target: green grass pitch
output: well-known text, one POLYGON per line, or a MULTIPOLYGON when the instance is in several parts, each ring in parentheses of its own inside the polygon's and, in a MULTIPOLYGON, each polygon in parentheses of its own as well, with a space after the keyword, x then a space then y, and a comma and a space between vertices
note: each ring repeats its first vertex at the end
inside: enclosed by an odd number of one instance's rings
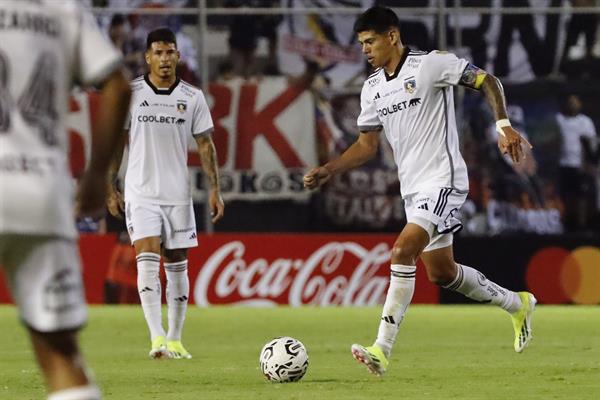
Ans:
MULTIPOLYGON (((387 375, 381 379, 373 376, 352 359, 349 349, 352 343, 370 344, 376 332, 380 308, 266 308, 216 307, 207 309, 189 308, 183 342, 194 356, 193 360, 173 360, 157 361, 148 359, 149 342, 141 308, 127 306, 113 307, 105 306, 90 308, 90 320, 81 337, 84 352, 107 399, 163 400, 176 399, 284 399, 288 400, 361 399, 600 399, 600 307, 538 307, 534 319, 534 340, 522 355, 513 352, 511 319, 501 310, 487 306, 411 306, 402 326, 387 375), (264 380, 258 368, 259 350, 268 339, 282 335, 297 337, 306 345, 310 359, 309 371, 301 382, 289 384, 271 384, 264 380)), ((0 399, 14 400, 44 399, 44 389, 22 327, 18 322, 14 307, 0 307, 3 344, 0 348, 0 399)))

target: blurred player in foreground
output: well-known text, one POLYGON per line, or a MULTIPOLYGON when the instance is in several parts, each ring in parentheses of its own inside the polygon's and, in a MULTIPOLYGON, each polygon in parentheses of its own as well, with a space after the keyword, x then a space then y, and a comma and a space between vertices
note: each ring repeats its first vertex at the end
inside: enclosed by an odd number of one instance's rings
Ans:
POLYGON ((86 322, 87 316, 75 227, 73 182, 68 165, 68 137, 65 124, 70 92, 75 83, 94 84, 101 88, 100 113, 95 129, 90 163, 81 181, 78 196, 78 211, 80 215, 98 215, 104 208, 108 167, 125 117, 130 95, 128 83, 120 71, 121 57, 100 32, 93 17, 79 8, 75 1, 45 1, 3 0, 0 4, 0 143, 0 260, 21 319, 29 331, 34 351, 46 382, 50 400, 97 400, 102 396, 90 377, 78 348, 76 332, 86 322))
POLYGON ((463 227, 455 215, 465 201, 468 191, 467 169, 460 152, 454 111, 452 86, 459 84, 483 92, 493 110, 499 132, 498 145, 502 153, 508 153, 514 162, 520 162, 523 156, 523 145, 530 145, 512 128, 507 116, 503 89, 498 79, 455 55, 444 51, 423 52, 413 51, 401 44, 398 17, 388 8, 372 7, 357 18, 354 28, 367 60, 375 70, 365 81, 361 94, 361 111, 357 122, 360 132, 359 139, 338 158, 311 170, 304 177, 305 186, 312 189, 323 185, 334 175, 363 164, 377 153, 380 131, 384 132, 393 150, 406 209, 407 223, 394 244, 391 254, 391 277, 375 344, 367 347, 356 344, 352 345, 352 355, 374 374, 381 375, 386 372, 388 362, 400 325, 414 292, 417 258, 422 258, 429 280, 445 288, 459 292, 474 300, 499 306, 511 315, 515 333, 514 350, 521 353, 531 339, 531 317, 536 301, 532 294, 525 292, 515 293, 492 282, 475 269, 455 262, 453 254, 453 234, 463 227))
MULTIPOLYGON (((208 200, 214 223, 223 217, 224 205, 220 192, 217 158, 212 138, 213 124, 208 106, 201 90, 186 83, 175 74, 179 56, 175 35, 168 28, 161 28, 148 33, 145 59, 149 67, 149 73, 131 82, 133 94, 124 137, 129 138, 129 152, 125 182, 124 205, 127 229, 137 254, 138 289, 142 306, 151 337, 150 358, 192 358, 191 354, 182 346, 181 338, 189 294, 187 250, 198 245, 187 165, 188 139, 194 137, 209 186, 208 200), (163 257, 167 280, 168 333, 164 331, 162 324, 161 305, 162 291, 159 276, 161 253, 163 257)), ((122 197, 115 188, 109 199, 109 209, 116 217, 123 209, 122 197)), ((122 146, 113 165, 113 170, 118 172, 123 150, 122 146)))

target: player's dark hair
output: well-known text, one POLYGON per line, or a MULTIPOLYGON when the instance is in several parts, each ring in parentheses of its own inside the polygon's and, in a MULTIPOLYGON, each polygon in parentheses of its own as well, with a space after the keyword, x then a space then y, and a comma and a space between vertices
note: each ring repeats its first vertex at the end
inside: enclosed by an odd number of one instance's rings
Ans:
POLYGON ((125 17, 121 14, 114 14, 110 22, 110 27, 113 27, 122 25, 126 22, 125 17))
POLYGON ((354 32, 357 33, 367 31, 374 31, 379 34, 384 33, 391 28, 395 28, 400 29, 400 23, 398 18, 394 11, 389 8, 377 6, 375 6, 368 9, 357 18, 354 25, 354 32))
POLYGON ((175 35, 170 29, 165 27, 161 27, 150 32, 147 37, 146 46, 146 50, 150 50, 152 43, 156 42, 160 42, 173 43, 177 49, 177 44, 175 35))

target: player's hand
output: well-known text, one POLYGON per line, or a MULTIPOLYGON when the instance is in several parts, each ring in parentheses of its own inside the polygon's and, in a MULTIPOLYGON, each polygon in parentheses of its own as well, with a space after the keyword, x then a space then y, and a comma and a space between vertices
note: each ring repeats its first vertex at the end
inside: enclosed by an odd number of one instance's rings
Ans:
POLYGON ((113 190, 109 190, 108 197, 107 195, 106 205, 111 215, 122 220, 123 218, 125 208, 124 199, 122 193, 115 189, 111 189, 113 190))
POLYGON ((215 223, 219 220, 224 216, 224 203, 220 191, 216 190, 210 190, 209 199, 208 199, 211 212, 212 222, 215 223))
POLYGON ((500 150, 503 154, 508 154, 511 158, 513 162, 518 163, 525 158, 526 152, 523 151, 523 146, 528 146, 530 150, 532 148, 531 144, 512 127, 503 127, 502 130, 503 134, 498 134, 498 146, 500 150))
POLYGON ((303 180, 304 186, 309 189, 314 189, 321 186, 327 182, 331 178, 331 174, 329 170, 323 166, 317 167, 312 169, 304 175, 303 180))
POLYGON ((76 216, 80 217, 87 216, 97 218, 104 216, 105 210, 106 186, 106 175, 89 170, 83 175, 79 183, 75 209, 76 216))

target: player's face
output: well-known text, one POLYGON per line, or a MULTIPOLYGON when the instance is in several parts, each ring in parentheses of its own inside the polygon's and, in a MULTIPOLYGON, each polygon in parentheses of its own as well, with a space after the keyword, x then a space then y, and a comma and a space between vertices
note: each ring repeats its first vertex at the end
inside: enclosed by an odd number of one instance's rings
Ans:
POLYGON ((150 73, 161 79, 168 79, 174 76, 176 72, 176 68, 180 55, 174 43, 162 42, 153 42, 150 49, 147 50, 145 55, 146 61, 150 68, 150 73))
POLYGON ((365 55, 369 64, 375 68, 383 67, 388 63, 395 47, 396 43, 394 36, 391 31, 380 34, 373 31, 363 31, 358 33, 358 40, 361 45, 363 54, 365 55))
POLYGON ((580 112, 582 108, 582 104, 580 100, 577 96, 571 94, 568 98, 568 107, 569 111, 572 115, 576 115, 580 112))

